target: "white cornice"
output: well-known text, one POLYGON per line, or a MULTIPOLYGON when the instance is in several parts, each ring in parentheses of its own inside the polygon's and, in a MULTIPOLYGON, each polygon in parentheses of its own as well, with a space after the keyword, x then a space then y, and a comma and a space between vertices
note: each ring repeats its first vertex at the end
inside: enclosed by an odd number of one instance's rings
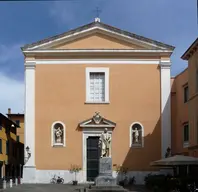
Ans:
POLYGON ((22 52, 27 53, 93 53, 91 52, 100 53, 123 53, 121 52, 126 53, 172 53, 172 51, 170 50, 153 49, 67 49, 69 50, 65 49, 61 50, 62 49, 54 49, 52 50, 27 50, 22 52))
MULTIPOLYGON (((156 60, 152 59, 151 60, 147 59, 121 59, 88 59, 82 60, 84 59, 58 59, 56 60, 35 60, 34 62, 37 64, 73 64, 71 65, 78 64, 160 64, 160 60, 156 60)), ((28 65, 30 63, 32 63, 32 61, 28 60, 26 61, 26 65, 28 65)))

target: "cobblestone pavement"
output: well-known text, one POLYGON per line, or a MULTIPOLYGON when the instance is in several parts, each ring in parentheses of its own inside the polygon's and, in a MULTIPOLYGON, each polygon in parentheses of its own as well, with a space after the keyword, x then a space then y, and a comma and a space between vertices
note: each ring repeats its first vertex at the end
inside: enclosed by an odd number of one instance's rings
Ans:
POLYGON ((9 192, 74 192, 74 191, 78 192, 78 190, 77 189, 85 187, 85 185, 76 185, 78 186, 59 184, 24 184, 20 185, 11 187, 13 188, 8 188, 4 190, 0 190, 2 191, 9 192))
MULTIPOLYGON (((0 190, 0 191, 9 192, 78 192, 80 188, 88 187, 88 185, 79 185, 75 186, 67 184, 23 184, 21 185, 11 187, 13 188, 8 188, 4 190, 0 190)), ((147 192, 141 187, 133 187, 128 191, 135 192, 147 192)))

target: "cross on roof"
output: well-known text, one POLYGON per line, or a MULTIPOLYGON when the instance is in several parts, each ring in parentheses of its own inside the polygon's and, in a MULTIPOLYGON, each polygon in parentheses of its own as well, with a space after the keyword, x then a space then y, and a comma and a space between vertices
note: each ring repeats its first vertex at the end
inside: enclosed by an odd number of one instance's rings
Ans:
POLYGON ((96 13, 96 17, 99 18, 99 16, 101 12, 101 11, 97 6, 95 11, 96 13))

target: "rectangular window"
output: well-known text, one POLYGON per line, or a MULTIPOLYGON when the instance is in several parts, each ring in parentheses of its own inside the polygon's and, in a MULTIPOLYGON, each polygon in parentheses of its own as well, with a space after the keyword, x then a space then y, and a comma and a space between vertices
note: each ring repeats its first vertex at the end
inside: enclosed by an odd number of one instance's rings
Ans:
POLYGON ((20 126, 20 120, 16 120, 16 122, 15 120, 16 124, 20 126))
POLYGON ((17 136, 17 142, 20 142, 20 136, 17 136))
POLYGON ((108 103, 109 101, 109 68, 86 68, 86 102, 95 103, 108 103))
POLYGON ((2 154, 2 139, 0 139, 0 154, 2 154))
POLYGON ((197 116, 196 127, 196 132, 195 136, 197 144, 198 144, 198 118, 197 116))
POLYGON ((9 141, 6 141, 6 155, 10 154, 9 153, 9 141))
POLYGON ((90 99, 88 100, 95 102, 104 102, 105 100, 105 74, 103 73, 90 73, 90 99))
POLYGON ((196 71, 196 85, 195 83, 196 87, 196 92, 198 92, 198 68, 196 71))
POLYGON ((189 93, 188 86, 185 86, 184 89, 184 102, 185 104, 188 100, 189 93))
POLYGON ((15 147, 14 143, 12 143, 12 153, 13 157, 16 157, 16 145, 15 147))
POLYGON ((189 125, 187 124, 185 124, 183 128, 183 137, 184 147, 188 146, 189 142, 189 125))

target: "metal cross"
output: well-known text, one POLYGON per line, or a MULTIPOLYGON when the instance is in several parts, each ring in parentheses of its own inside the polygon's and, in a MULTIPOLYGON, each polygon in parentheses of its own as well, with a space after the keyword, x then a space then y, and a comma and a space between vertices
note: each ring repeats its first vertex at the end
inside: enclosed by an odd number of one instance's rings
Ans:
POLYGON ((101 11, 97 6, 96 9, 96 17, 99 18, 99 16, 101 12, 101 11))

